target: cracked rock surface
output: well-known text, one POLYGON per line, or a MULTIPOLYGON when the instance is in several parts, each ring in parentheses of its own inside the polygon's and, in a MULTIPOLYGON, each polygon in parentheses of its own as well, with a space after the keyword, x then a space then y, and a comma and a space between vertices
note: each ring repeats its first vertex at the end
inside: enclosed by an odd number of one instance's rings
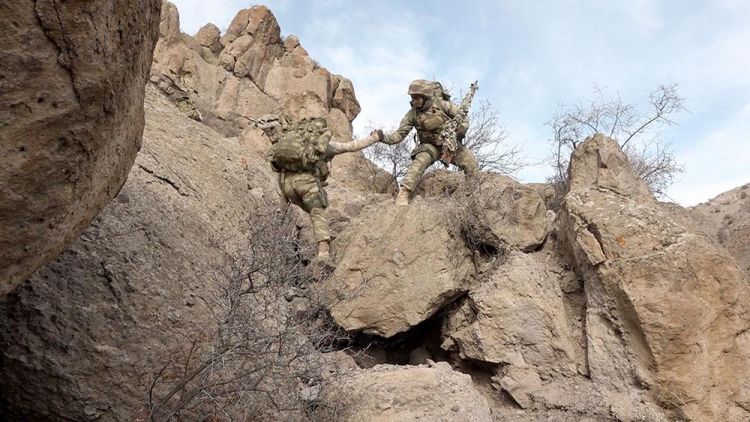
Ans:
POLYGON ((276 201, 279 196, 273 173, 251 144, 237 138, 223 138, 213 130, 184 116, 153 86, 146 87, 147 115, 143 146, 128 179, 118 196, 97 216, 89 228, 65 252, 0 301, 0 347, 3 363, 0 367, 0 412, 12 418, 28 417, 57 420, 131 420, 143 405, 144 383, 178 339, 211 322, 205 299, 216 293, 205 275, 224 264, 234 241, 241 242, 249 223, 247 210, 255 209, 255 201, 276 201))
POLYGON ((620 385, 640 385, 649 388, 655 401, 665 407, 676 407, 683 417, 696 420, 746 420, 750 394, 746 375, 750 372, 750 288, 743 272, 729 253, 705 235, 697 232, 671 207, 659 203, 641 190, 641 186, 630 167, 622 166, 624 155, 613 140, 597 134, 583 143, 571 159, 571 189, 564 199, 560 216, 561 247, 569 254, 585 281, 586 307, 587 353, 590 378, 596 382, 620 385))
POLYGON ((144 85, 148 75, 158 31, 160 0, 113 0, 90 2, 38 1, 4 2, 0 6, 0 48, 3 52, 0 74, 0 294, 6 294, 38 268, 56 256, 84 230, 99 211, 117 194, 124 182, 140 146, 144 122, 143 111, 144 85))

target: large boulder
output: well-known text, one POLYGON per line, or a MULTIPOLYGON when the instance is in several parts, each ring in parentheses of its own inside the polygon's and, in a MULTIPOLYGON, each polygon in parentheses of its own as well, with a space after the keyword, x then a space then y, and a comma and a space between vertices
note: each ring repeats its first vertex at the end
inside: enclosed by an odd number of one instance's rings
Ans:
POLYGON ((546 238, 548 229, 546 209, 544 201, 535 188, 523 185, 508 177, 492 173, 484 173, 479 176, 479 180, 467 183, 466 201, 462 201, 465 205, 461 212, 468 238, 470 242, 492 246, 497 249, 509 246, 528 252, 538 248, 546 238))
POLYGON ((335 385, 323 394, 319 409, 321 420, 351 421, 446 421, 489 422, 494 421, 487 401, 474 386, 470 376, 453 370, 448 363, 440 362, 432 366, 402 366, 380 365, 370 369, 356 371, 338 379, 335 385))
POLYGON ((38 268, 56 256, 86 228, 94 217, 120 190, 140 148, 144 122, 143 111, 144 85, 149 73, 153 50, 158 34, 160 0, 111 0, 99 2, 60 2, 43 0, 34 2, 0 4, 0 47, 3 52, 0 74, 2 93, 0 97, 0 256, 0 295, 6 294, 38 268))
POLYGON ((461 357, 496 364, 530 365, 536 367, 538 372, 572 374, 576 373, 575 354, 570 325, 557 277, 545 268, 534 256, 514 251, 503 257, 504 261, 482 285, 470 292, 466 303, 459 310, 459 323, 448 320, 445 347, 458 349, 461 357))
POLYGON ((215 24, 208 23, 199 29, 194 38, 200 45, 209 49, 214 55, 218 55, 223 48, 220 41, 221 33, 219 28, 215 24))
POLYGON ((472 255, 449 219, 449 208, 439 202, 418 201, 407 207, 399 207, 390 202, 369 207, 361 212, 334 244, 338 260, 336 268, 324 287, 331 293, 330 311, 336 322, 346 330, 357 331, 388 337, 407 330, 425 320, 446 304, 467 291, 474 274, 472 255))
POLYGON ((332 107, 341 110, 345 114, 349 121, 353 121, 361 110, 361 106, 356 98, 352 82, 348 79, 340 75, 333 75, 331 86, 333 90, 332 101, 332 107))
POLYGON ((133 420, 139 409, 146 405, 144 380, 152 379, 164 365, 177 364, 179 355, 171 355, 185 341, 199 333, 210 332, 212 321, 210 306, 220 286, 212 282, 217 271, 230 271, 229 253, 243 241, 254 222, 248 217, 264 202, 276 203, 279 195, 274 176, 262 157, 238 139, 224 139, 211 129, 184 116, 150 85, 146 92, 146 122, 143 147, 123 189, 70 248, 0 302, 0 331, 2 407, 8 417, 62 420, 133 420))
POLYGON ((725 250, 683 224, 670 208, 658 203, 646 192, 615 142, 602 136, 595 136, 583 143, 571 159, 571 189, 564 198, 559 219, 561 245, 575 263, 577 271, 583 275, 586 297, 587 356, 591 380, 612 386, 641 385, 650 390, 655 400, 664 407, 677 409, 687 418, 697 420, 746 420, 750 415, 750 382, 746 376, 750 371, 750 286, 736 262, 725 250), (582 167, 583 175, 575 174, 582 167))
POLYGON ((462 174, 445 170, 435 170, 427 173, 419 183, 417 194, 427 197, 453 197, 457 202, 455 219, 462 224, 469 242, 474 246, 488 246, 495 249, 514 248, 527 252, 533 251, 542 245, 548 233, 548 224, 547 211, 543 199, 536 188, 522 184, 509 177, 489 172, 483 172, 474 180, 466 180, 462 174))
POLYGON ((597 133, 576 148, 571 157, 568 173, 568 190, 573 191, 595 187, 602 189, 637 200, 649 200, 653 197, 646 183, 634 172, 631 164, 617 142, 601 134, 597 133))

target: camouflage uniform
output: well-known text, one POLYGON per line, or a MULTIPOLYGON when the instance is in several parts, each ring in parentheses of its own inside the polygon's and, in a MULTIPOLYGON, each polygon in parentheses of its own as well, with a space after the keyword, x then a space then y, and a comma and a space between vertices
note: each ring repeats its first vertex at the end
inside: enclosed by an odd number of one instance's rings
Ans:
MULTIPOLYGON (((410 192, 414 190, 419 180, 428 167, 440 158, 442 150, 443 140, 440 136, 441 126, 447 121, 458 113, 458 107, 451 102, 438 97, 434 97, 430 91, 432 82, 417 79, 409 86, 409 95, 421 95, 427 98, 420 107, 414 106, 407 112, 396 131, 386 136, 383 142, 389 144, 395 144, 403 141, 412 129, 416 128, 419 145, 411 154, 412 162, 401 182, 401 187, 410 192)), ((456 165, 462 169, 467 177, 474 177, 478 172, 478 165, 475 155, 465 146, 459 145, 453 158, 456 165)), ((463 136, 468 128, 468 120, 458 128, 457 133, 463 136)))
MULTIPOLYGON (((328 164, 334 156, 342 153, 358 151, 367 147, 383 138, 382 132, 375 131, 366 138, 349 142, 338 142, 332 139, 329 143, 327 151, 317 165, 315 171, 303 172, 292 172, 280 169, 273 169, 279 172, 279 183, 284 197, 290 202, 300 207, 311 216, 314 237, 318 247, 318 255, 328 255, 328 248, 331 238, 328 222, 328 198, 323 186, 329 172, 328 164)), ((274 143, 279 139, 284 130, 284 125, 277 123, 278 119, 266 117, 259 122, 259 126, 264 130, 274 143)))
POLYGON ((311 216, 314 237, 316 242, 327 241, 331 239, 328 223, 328 214, 326 209, 328 205, 327 195, 318 177, 311 173, 291 173, 282 171, 279 176, 280 186, 283 194, 286 199, 292 203, 300 207, 311 216))

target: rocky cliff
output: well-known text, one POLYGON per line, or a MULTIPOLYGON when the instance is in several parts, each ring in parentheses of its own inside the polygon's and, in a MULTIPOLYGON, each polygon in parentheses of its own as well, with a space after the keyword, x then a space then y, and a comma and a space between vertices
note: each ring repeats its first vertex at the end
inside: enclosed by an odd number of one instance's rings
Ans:
POLYGON ((32 2, 4 2, 0 7, 0 49, 4 52, 0 67, 0 222, 0 295, 6 294, 33 272, 63 251, 88 225, 121 188, 140 148, 144 121, 144 84, 148 77, 159 19, 159 0, 110 0, 98 2, 63 2, 41 0, 32 2))
POLYGON ((248 121, 271 111, 325 117, 341 139, 347 139, 359 108, 351 82, 316 65, 293 35, 282 39, 276 19, 265 6, 240 11, 225 34, 209 23, 193 37, 180 33, 176 7, 165 1, 149 85, 146 90, 144 143, 123 189, 66 251, 0 301, 0 411, 10 419, 134 420, 334 420, 595 421, 749 420, 750 408, 750 282, 743 268, 741 204, 742 190, 717 202, 726 206, 719 213, 703 206, 690 211, 654 200, 615 142, 599 134, 583 143, 571 157, 569 190, 557 214, 547 210, 539 189, 490 172, 467 184, 460 173, 439 171, 426 176, 412 205, 396 208, 390 195, 379 193, 389 178, 357 153, 335 159, 329 188, 335 265, 331 272, 307 263, 309 219, 296 208, 282 205, 275 177, 264 159, 269 141, 248 121), (714 223, 697 224, 696 215, 714 223))

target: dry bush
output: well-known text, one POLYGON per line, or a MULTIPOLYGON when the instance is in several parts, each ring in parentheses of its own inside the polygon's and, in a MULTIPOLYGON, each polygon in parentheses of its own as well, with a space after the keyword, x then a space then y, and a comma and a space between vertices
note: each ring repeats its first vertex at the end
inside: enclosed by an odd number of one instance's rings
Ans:
POLYGON ((617 141, 630 160, 637 173, 648 185, 657 196, 663 196, 677 174, 682 171, 668 142, 661 138, 660 128, 676 124, 672 119, 673 115, 683 109, 683 99, 678 95, 676 84, 659 86, 649 94, 649 106, 647 111, 639 111, 634 105, 623 102, 619 95, 608 97, 599 87, 595 88, 595 98, 588 104, 581 103, 571 106, 561 105, 559 110, 547 124, 553 129, 553 136, 550 142, 553 148, 551 160, 554 170, 554 174, 549 181, 555 188, 556 204, 560 201, 566 192, 567 172, 570 154, 582 141, 596 133, 601 133, 617 141))
POLYGON ((303 263, 297 228, 289 212, 280 209, 274 204, 265 204, 255 210, 244 244, 236 253, 227 253, 228 264, 204 274, 205 282, 213 286, 216 293, 211 297, 200 297, 210 311, 210 318, 202 325, 175 333, 174 349, 164 354, 145 383, 145 409, 139 419, 153 421, 180 420, 298 420, 304 417, 313 398, 302 399, 299 392, 306 387, 322 385, 325 366, 321 353, 344 347, 349 339, 346 333, 330 322, 311 284, 323 277, 321 271, 303 263))

